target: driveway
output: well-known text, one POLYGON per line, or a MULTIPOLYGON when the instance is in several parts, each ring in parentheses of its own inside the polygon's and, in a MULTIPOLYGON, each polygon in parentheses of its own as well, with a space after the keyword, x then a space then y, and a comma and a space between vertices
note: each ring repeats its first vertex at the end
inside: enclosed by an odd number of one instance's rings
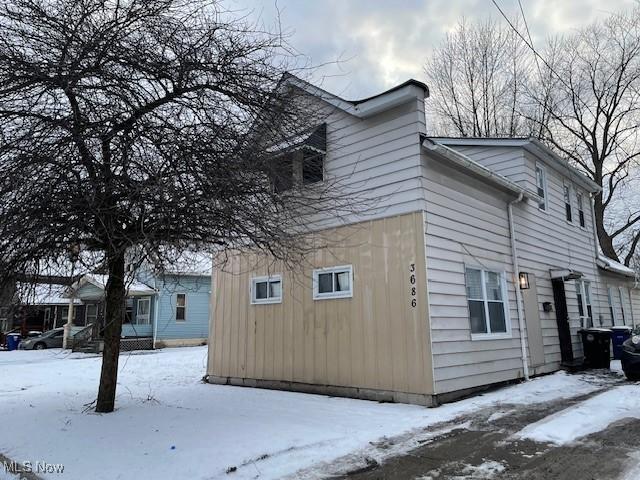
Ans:
MULTIPOLYGON (((615 372, 598 371, 596 376, 602 379, 603 387, 592 393, 572 398, 527 405, 511 405, 507 403, 488 407, 432 428, 454 429, 430 439, 416 449, 378 464, 373 462, 338 478, 353 480, 394 479, 438 480, 451 479, 507 479, 546 480, 632 479, 640 478, 640 463, 637 459, 640 446, 640 420, 619 409, 616 400, 620 391, 621 400, 636 406, 634 415, 640 414, 640 385, 632 385, 636 398, 629 398, 629 385, 615 372), (576 438, 564 438, 567 433, 571 437, 571 428, 581 421, 571 418, 586 405, 599 404, 598 398, 614 398, 614 404, 602 407, 601 414, 614 412, 614 421, 602 430, 576 438), (533 440, 522 436, 534 430, 532 436, 541 435, 541 431, 554 432, 559 443, 533 440), (634 459, 638 467, 634 476, 634 459)), ((595 422, 599 416, 597 411, 581 412, 583 428, 589 429, 588 422, 595 422)))

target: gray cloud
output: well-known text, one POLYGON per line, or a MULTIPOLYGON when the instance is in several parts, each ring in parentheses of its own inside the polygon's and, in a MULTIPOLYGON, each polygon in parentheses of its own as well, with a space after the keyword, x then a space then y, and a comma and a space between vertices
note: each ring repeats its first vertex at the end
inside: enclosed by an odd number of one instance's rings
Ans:
MULTIPOLYGON (((299 52, 309 57, 312 65, 327 64, 315 71, 314 80, 330 91, 348 98, 359 98, 369 96, 411 78, 424 79, 423 66, 431 51, 464 15, 470 20, 490 17, 501 18, 490 0, 411 0, 395 1, 373 0, 328 0, 320 1, 280 0, 276 3, 266 3, 259 0, 233 0, 232 7, 250 11, 253 18, 258 18, 267 25, 274 25, 279 10, 282 27, 291 31, 290 42, 299 52)), ((637 3, 633 0, 521 0, 535 43, 542 44, 547 36, 566 33, 612 12, 630 8, 637 3)), ((498 0, 507 15, 515 16, 520 13, 517 0, 498 0)))

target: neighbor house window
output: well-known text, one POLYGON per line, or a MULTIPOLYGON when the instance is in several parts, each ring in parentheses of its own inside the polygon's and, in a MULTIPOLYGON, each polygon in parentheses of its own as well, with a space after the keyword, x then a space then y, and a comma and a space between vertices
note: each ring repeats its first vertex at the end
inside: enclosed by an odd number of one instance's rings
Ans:
POLYGON ((573 218, 571 200, 571 187, 565 183, 563 187, 564 189, 564 196, 565 210, 566 220, 569 222, 573 222, 573 218))
POLYGON ((272 182, 275 194, 285 192, 293 188, 322 182, 324 179, 324 154, 313 150, 303 149, 305 150, 292 152, 280 159, 276 160, 275 168, 272 173, 272 182))
POLYGON ((546 171, 541 165, 536 165, 536 177, 537 193, 541 200, 538 205, 539 209, 547 211, 547 184, 546 171))
POLYGON ((251 304, 263 304, 282 303, 282 279, 280 275, 272 275, 252 278, 251 287, 251 304))
POLYGON ((612 287, 608 287, 607 290, 608 303, 610 312, 610 316, 612 321, 612 325, 616 326, 616 314, 614 298, 614 290, 612 287))
POLYGON ((98 313, 98 305, 96 304, 87 304, 86 306, 85 315, 86 323, 87 325, 95 323, 97 321, 98 313))
POLYGON ((146 325, 150 324, 150 298, 146 297, 147 298, 140 298, 137 303, 136 324, 141 325, 146 325))
POLYGON ((469 313, 472 337, 475 335, 508 334, 508 317, 506 299, 506 285, 503 273, 475 268, 465 268, 465 278, 469 313))
POLYGON ((580 227, 585 227, 585 219, 583 201, 583 197, 582 193, 577 193, 576 196, 577 202, 577 206, 579 219, 579 223, 580 227))
POLYGON ((63 325, 67 323, 68 322, 69 312, 69 308, 67 307, 62 307, 60 311, 60 322, 62 322, 58 325, 63 325))
MULTIPOLYGON (((44 320, 47 325, 49 324, 51 316, 51 310, 50 308, 46 308, 44 314, 44 320)), ((2 309, 0 309, 0 318, 4 317, 6 315, 2 315, 2 309)))
POLYGON ((133 298, 127 298, 125 301, 125 314, 124 323, 130 324, 133 320, 133 310, 134 302, 133 298))
POLYGON ((176 296, 176 321, 186 321, 186 293, 177 293, 176 296))
POLYGON ((313 271, 313 299, 338 298, 353 297, 353 270, 351 265, 345 266, 317 269, 313 271))

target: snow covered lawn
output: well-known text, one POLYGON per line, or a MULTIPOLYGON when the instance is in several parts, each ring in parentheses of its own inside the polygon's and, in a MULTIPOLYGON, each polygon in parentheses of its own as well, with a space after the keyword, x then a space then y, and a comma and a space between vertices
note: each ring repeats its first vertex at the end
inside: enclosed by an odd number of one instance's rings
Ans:
POLYGON ((64 465, 64 475, 52 474, 48 478, 101 479, 175 478, 208 479, 281 478, 287 475, 314 478, 363 461, 366 456, 379 459, 416 445, 417 441, 436 434, 423 429, 493 405, 508 404, 531 404, 590 393, 602 387, 602 382, 587 375, 574 376, 559 373, 433 409, 407 405, 387 404, 296 393, 204 384, 201 379, 205 372, 207 347, 193 347, 121 355, 117 407, 114 414, 99 415, 84 407, 95 399, 101 359, 81 354, 69 354, 59 350, 0 352, 0 452, 16 461, 41 461, 64 465), (393 449, 384 446, 385 438, 403 436, 393 449))

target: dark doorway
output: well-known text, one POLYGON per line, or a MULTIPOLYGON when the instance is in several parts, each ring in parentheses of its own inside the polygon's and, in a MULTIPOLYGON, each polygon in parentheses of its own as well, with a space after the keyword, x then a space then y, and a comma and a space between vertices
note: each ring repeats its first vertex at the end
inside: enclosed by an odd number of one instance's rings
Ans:
POLYGON ((571 337, 564 282, 562 279, 553 279, 552 282, 556 315, 562 363, 571 363, 574 359, 572 347, 571 337))

